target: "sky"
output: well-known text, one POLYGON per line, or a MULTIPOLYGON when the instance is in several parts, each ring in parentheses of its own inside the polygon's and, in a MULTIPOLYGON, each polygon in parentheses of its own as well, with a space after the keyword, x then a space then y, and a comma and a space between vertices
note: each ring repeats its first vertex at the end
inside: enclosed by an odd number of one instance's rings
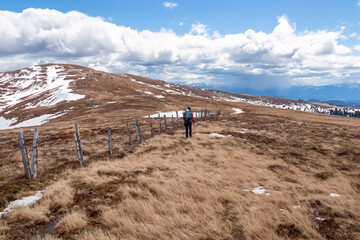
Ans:
POLYGON ((360 83, 360 0, 290 0, 221 0, 188 0, 170 1, 148 0, 76 0, 5 0, 0 2, 0 71, 8 71, 43 63, 62 63, 77 64, 110 72, 130 73, 177 83, 207 85, 214 87, 265 89, 307 85, 318 86, 347 83, 360 83))

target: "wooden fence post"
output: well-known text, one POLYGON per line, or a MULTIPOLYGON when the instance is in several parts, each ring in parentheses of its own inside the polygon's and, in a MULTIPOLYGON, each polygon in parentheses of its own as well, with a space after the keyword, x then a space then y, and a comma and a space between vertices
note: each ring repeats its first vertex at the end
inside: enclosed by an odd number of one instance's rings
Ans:
POLYGON ((131 146, 132 145, 131 134, 129 128, 128 123, 126 123, 126 127, 128 134, 129 138, 129 142, 131 146))
POLYGON ((180 127, 179 119, 178 112, 178 111, 176 111, 177 123, 179 129, 180 127))
POLYGON ((81 140, 80 135, 79 128, 78 124, 75 124, 75 130, 76 130, 74 134, 76 147, 77 151, 78 158, 80 165, 83 165, 84 161, 83 160, 83 153, 81 144, 81 140))
POLYGON ((39 132, 38 128, 35 128, 34 132, 33 143, 32 155, 31 170, 31 174, 33 179, 37 177, 37 167, 38 149, 38 144, 39 132))
POLYGON ((19 141, 22 157, 25 172, 25 176, 29 179, 31 179, 31 174, 29 164, 28 154, 27 153, 26 146, 24 138, 24 134, 23 132, 19 132, 18 135, 19 141))
POLYGON ((174 130, 175 128, 174 118, 172 114, 172 124, 174 130))
POLYGON ((109 150, 109 154, 112 155, 112 143, 111 140, 112 142, 111 137, 111 128, 112 127, 108 126, 108 142, 109 150))
POLYGON ((160 128, 159 132, 162 133, 161 119, 160 113, 159 115, 159 130, 160 128))
POLYGON ((149 116, 149 125, 151 132, 152 138, 154 135, 154 131, 152 125, 152 121, 150 115, 149 116))
POLYGON ((164 126, 166 132, 167 130, 167 124, 166 115, 164 115, 164 126))
POLYGON ((140 128, 138 121, 138 119, 135 119, 134 122, 135 122, 135 126, 137 138, 138 141, 141 141, 142 139, 141 135, 140 128))

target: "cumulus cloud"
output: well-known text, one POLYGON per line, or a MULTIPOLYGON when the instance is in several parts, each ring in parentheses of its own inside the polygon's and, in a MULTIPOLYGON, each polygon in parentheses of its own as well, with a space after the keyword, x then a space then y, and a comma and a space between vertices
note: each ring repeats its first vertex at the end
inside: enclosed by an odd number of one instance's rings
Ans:
POLYGON ((324 30, 297 32, 296 27, 286 16, 278 17, 278 23, 270 33, 259 32, 249 29, 242 33, 221 35, 204 24, 198 23, 193 24, 188 34, 178 35, 173 31, 164 29, 158 32, 154 32, 147 30, 140 31, 108 22, 104 19, 97 17, 91 17, 79 12, 73 11, 65 13, 54 10, 29 8, 20 13, 5 11, 0 11, 0 71, 12 70, 31 65, 52 62, 72 63, 114 72, 127 72, 170 81, 215 84, 236 84, 244 86, 282 86, 305 83, 316 84, 326 84, 336 79, 345 80, 359 78, 360 56, 350 54, 359 47, 350 48, 339 43, 341 31, 330 31, 324 30))
POLYGON ((190 34, 200 35, 207 36, 208 36, 208 31, 211 30, 206 27, 208 26, 201 23, 195 23, 197 24, 192 24, 192 29, 191 27, 190 34))
POLYGON ((163 5, 168 8, 172 9, 178 6, 178 4, 173 2, 163 2, 163 5))

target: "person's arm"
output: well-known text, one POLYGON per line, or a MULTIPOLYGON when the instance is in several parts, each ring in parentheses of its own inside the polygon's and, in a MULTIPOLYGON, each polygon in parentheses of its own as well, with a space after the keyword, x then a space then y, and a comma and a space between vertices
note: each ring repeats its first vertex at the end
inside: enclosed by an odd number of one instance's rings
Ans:
POLYGON ((185 112, 183 112, 183 120, 185 120, 185 112))

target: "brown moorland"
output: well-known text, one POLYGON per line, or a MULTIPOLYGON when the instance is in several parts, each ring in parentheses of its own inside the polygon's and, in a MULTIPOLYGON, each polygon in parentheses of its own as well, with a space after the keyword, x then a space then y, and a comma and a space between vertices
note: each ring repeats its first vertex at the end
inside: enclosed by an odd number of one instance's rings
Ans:
MULTIPOLYGON (((4 132, 4 136, 14 135, 9 144, 2 144, 1 151, 0 190, 1 194, 0 205, 2 210, 9 202, 32 194, 37 190, 45 190, 43 198, 30 206, 20 207, 0 219, 0 239, 360 239, 360 177, 359 166, 360 124, 359 119, 331 116, 257 106, 241 103, 217 102, 210 104, 202 100, 192 99, 191 105, 198 109, 223 110, 219 118, 207 118, 197 121, 192 139, 185 140, 183 129, 169 129, 167 133, 151 138, 146 119, 140 121, 145 139, 141 144, 129 147, 123 122, 110 120, 99 127, 83 122, 80 126, 86 164, 82 167, 77 165, 73 135, 73 125, 45 126, 41 128, 39 167, 39 177, 34 180, 25 180, 15 130, 4 132), (114 153, 111 157, 107 152, 106 125, 111 125, 115 131, 113 135, 114 153), (242 108, 245 113, 233 115, 232 107, 242 108), (252 191, 260 186, 264 194, 257 194, 252 191), (209 133, 219 133, 226 137, 212 137, 209 133), (331 197, 329 193, 337 193, 340 197, 331 197)), ((32 132, 26 128, 26 142, 31 143, 32 132)), ((191 104, 184 99, 182 106, 191 104)), ((155 128, 159 124, 154 120, 155 128)))

